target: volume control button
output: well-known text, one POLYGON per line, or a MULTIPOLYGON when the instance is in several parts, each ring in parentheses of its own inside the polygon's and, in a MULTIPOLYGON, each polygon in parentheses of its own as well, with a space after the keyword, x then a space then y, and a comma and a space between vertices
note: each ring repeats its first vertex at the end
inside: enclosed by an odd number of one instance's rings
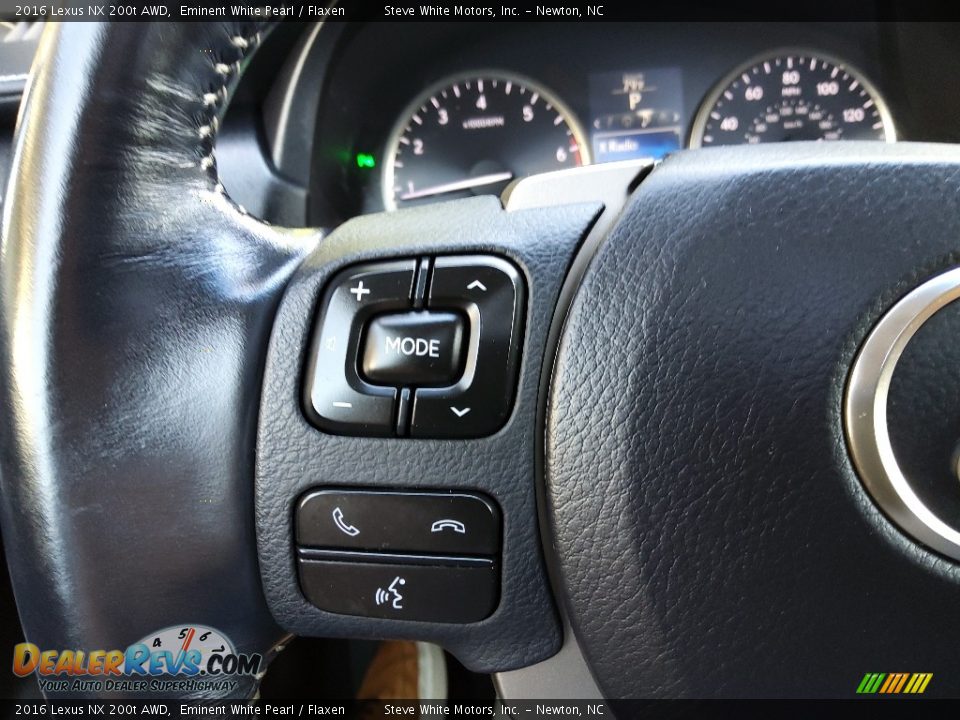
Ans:
POLYGON ((357 370, 360 333, 364 321, 376 312, 409 308, 416 269, 416 260, 407 260, 354 266, 338 274, 329 284, 323 298, 308 361, 304 397, 305 411, 310 420, 322 430, 339 434, 392 435, 394 428, 394 407, 397 395, 397 389, 369 384, 360 377, 357 370))

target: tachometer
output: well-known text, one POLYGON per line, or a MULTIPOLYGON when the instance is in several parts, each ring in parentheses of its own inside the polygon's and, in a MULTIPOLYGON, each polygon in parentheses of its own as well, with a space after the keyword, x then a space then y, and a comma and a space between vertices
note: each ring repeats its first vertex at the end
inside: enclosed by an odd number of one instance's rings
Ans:
POLYGON ((383 178, 384 205, 389 209, 433 201, 483 194, 498 194, 513 179, 533 174, 589 164, 589 152, 584 133, 570 111, 548 90, 522 78, 498 72, 478 74, 448 79, 429 89, 410 106, 388 143, 383 178))
POLYGON ((693 147, 807 140, 878 140, 891 142, 896 139, 892 118, 883 99, 863 75, 845 63, 811 52, 781 52, 746 63, 726 77, 705 100, 693 124, 690 143, 693 147))

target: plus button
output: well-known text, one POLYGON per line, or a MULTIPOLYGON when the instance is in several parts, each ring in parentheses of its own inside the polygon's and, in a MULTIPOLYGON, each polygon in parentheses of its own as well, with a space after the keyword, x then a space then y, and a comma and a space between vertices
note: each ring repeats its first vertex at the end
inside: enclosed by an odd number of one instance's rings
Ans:
POLYGON ((365 288, 362 279, 355 288, 351 288, 350 292, 356 295, 357 302, 361 302, 364 295, 372 293, 369 288, 365 288))

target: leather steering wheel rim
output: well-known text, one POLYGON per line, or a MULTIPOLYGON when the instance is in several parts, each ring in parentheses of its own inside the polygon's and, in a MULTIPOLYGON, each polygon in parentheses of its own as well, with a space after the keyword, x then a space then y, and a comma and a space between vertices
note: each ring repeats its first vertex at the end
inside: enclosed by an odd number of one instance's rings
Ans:
MULTIPOLYGON (((266 609, 257 561, 253 512, 253 464, 260 379, 273 312, 287 277, 315 240, 316 233, 284 231, 254 220, 229 200, 218 180, 213 148, 218 124, 244 64, 269 28, 259 23, 74 23, 46 28, 21 116, 4 219, 0 289, 0 398, 9 415, 0 429, 3 464, 2 520, 6 553, 25 636, 42 648, 121 648, 166 626, 192 622, 213 626, 232 639, 238 651, 267 654, 285 635, 266 609)), ((232 694, 246 697, 254 692, 257 678, 248 678, 232 694)))

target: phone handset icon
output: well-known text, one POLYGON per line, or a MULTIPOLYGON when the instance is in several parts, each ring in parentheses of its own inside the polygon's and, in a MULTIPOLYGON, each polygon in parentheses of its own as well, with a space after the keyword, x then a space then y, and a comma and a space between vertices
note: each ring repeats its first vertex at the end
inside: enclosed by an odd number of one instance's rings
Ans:
POLYGON ((464 523, 451 519, 443 519, 437 521, 432 524, 431 529, 432 533, 440 532, 449 529, 457 533, 463 534, 466 532, 464 523))
POLYGON ((345 534, 352 537, 356 536, 360 533, 359 529, 345 522, 342 510, 337 506, 333 511, 332 515, 334 522, 339 529, 345 534))

